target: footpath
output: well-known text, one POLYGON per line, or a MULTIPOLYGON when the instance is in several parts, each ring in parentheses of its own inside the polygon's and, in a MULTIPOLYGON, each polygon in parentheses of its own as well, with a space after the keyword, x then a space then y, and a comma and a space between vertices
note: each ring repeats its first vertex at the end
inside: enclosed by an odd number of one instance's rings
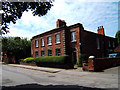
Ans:
POLYGON ((45 67, 30 66, 26 65, 14 64, 8 64, 6 65, 17 67, 29 69, 42 71, 53 73, 56 73, 61 71, 62 70, 64 69, 51 68, 45 67))

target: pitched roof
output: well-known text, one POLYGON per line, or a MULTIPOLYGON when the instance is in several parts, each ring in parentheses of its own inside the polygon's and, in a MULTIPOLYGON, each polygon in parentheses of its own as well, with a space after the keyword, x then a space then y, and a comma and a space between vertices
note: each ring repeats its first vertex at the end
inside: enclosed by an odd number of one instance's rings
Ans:
POLYGON ((53 29, 45 32, 32 37, 31 41, 33 38, 34 40, 34 38, 39 36, 42 35, 49 33, 53 31, 58 30, 65 28, 68 28, 75 27, 83 24, 78 23, 73 25, 68 26, 64 26, 56 28, 53 29))

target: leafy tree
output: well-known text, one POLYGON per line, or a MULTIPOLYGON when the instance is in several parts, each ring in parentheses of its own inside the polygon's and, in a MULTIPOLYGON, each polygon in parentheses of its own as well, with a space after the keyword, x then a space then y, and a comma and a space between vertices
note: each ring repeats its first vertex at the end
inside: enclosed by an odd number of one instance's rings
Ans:
POLYGON ((51 2, 2 2, 2 9, 4 13, 2 15, 2 30, 1 28, 2 31, 0 32, 4 34, 8 32, 7 28, 8 30, 9 28, 8 27, 8 23, 13 22, 13 24, 15 24, 17 19, 20 19, 24 11, 26 11, 31 10, 34 16, 36 15, 41 16, 45 15, 46 14, 48 10, 51 10, 49 9, 53 6, 52 2, 54 1, 51 0, 51 2))
POLYGON ((22 58, 30 57, 31 55, 31 41, 26 39, 27 38, 23 39, 19 38, 21 37, 3 37, 2 40, 2 49, 4 53, 6 53, 9 58, 13 57, 14 56, 15 56, 16 62, 19 63, 19 61, 18 60, 22 58))
POLYGON ((118 43, 119 45, 120 43, 120 29, 116 34, 115 38, 116 36, 118 43))

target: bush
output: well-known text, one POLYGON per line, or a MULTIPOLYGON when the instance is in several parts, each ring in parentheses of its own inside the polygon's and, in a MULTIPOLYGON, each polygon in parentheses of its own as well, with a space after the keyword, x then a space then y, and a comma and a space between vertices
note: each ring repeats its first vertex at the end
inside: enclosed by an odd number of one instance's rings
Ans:
POLYGON ((65 56, 49 56, 37 57, 35 58, 35 62, 38 63, 57 63, 61 64, 70 63, 71 60, 70 59, 68 55, 63 55, 65 56))
POLYGON ((19 62, 24 62, 24 59, 20 59, 19 62))
POLYGON ((87 58, 86 54, 81 54, 80 53, 79 58, 77 65, 78 67, 82 67, 82 63, 84 60, 87 64, 88 60, 88 56, 87 58))
POLYGON ((72 67, 73 64, 71 59, 70 59, 68 55, 65 55, 61 56, 49 56, 37 57, 36 56, 35 61, 38 66, 42 66, 55 67, 61 67, 65 68, 68 67, 72 67))
POLYGON ((27 57, 29 58, 21 59, 20 58, 20 62, 29 63, 34 63, 35 61, 36 60, 32 57, 27 57))

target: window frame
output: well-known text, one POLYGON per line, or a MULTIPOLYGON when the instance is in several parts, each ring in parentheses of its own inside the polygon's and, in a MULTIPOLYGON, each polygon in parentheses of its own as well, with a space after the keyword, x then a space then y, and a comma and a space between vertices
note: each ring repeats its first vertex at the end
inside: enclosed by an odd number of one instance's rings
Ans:
POLYGON ((41 56, 45 56, 45 52, 44 50, 41 50, 41 56), (44 53, 44 54, 42 53, 43 51, 44 53))
POLYGON ((55 34, 55 44, 60 44, 61 43, 60 40, 60 33, 56 33, 58 34, 55 34))
POLYGON ((38 57, 39 55, 39 52, 38 51, 35 51, 35 57, 38 57), (38 55, 36 55, 36 52, 37 52, 38 55))
POLYGON ((38 40, 35 40, 35 48, 38 48, 39 46, 39 44, 38 40))
POLYGON ((48 50, 48 56, 52 56, 52 51, 53 50, 49 49, 48 50), (49 52, 50 50, 51 52, 50 54, 49 52))
POLYGON ((76 31, 72 31, 71 34, 71 42, 76 42, 76 31))
POLYGON ((111 47, 111 41, 109 39, 108 44, 108 46, 111 47))
POLYGON ((52 38, 53 37, 49 36, 47 38, 47 45, 52 45, 52 38))
POLYGON ((97 49, 100 49, 100 41, 98 37, 97 40, 97 49))
POLYGON ((61 54, 61 48, 56 48, 55 50, 56 56, 60 56, 61 54), (58 51, 56 50, 60 50, 59 54, 58 51))
POLYGON ((41 38, 41 47, 45 46, 44 39, 45 38, 41 38))
POLYGON ((113 49, 115 46, 115 42, 113 40, 113 49))

